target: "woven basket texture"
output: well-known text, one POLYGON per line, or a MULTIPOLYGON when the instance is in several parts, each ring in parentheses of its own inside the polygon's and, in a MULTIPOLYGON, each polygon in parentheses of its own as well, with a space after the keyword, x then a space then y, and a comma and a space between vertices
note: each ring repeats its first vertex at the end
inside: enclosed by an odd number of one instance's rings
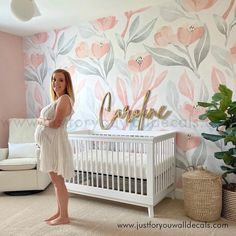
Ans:
POLYGON ((193 170, 185 172, 182 176, 184 196, 184 205, 186 213, 189 217, 195 220, 202 221, 214 221, 220 218, 222 206, 222 185, 221 176, 213 173, 206 170, 193 170))
POLYGON ((224 204, 223 203, 222 212, 222 217, 223 217, 229 220, 234 221, 236 222, 236 192, 231 191, 223 188, 223 196, 222 200, 224 204))

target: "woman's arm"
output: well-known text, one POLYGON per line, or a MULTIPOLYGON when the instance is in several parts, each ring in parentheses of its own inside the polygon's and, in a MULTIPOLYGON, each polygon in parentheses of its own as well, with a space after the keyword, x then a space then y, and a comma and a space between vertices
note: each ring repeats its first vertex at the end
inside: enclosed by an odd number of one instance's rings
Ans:
POLYGON ((51 128, 55 128, 55 129, 60 127, 62 123, 66 116, 68 116, 71 112, 72 107, 71 106, 70 98, 67 96, 62 96, 59 100, 56 106, 56 109, 55 114, 53 119, 46 119, 40 118, 36 121, 38 121, 38 124, 46 126, 51 128))

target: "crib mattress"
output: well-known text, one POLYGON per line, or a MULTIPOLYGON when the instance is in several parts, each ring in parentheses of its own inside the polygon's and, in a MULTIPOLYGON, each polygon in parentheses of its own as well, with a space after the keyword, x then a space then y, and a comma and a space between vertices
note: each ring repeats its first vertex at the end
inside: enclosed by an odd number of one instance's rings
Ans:
MULTIPOLYGON (((147 153, 134 153, 124 152, 104 151, 102 152, 98 150, 90 150, 87 152, 83 151, 73 155, 75 170, 95 173, 114 175, 145 179, 147 178, 147 153)), ((155 170, 158 175, 162 173, 171 167, 171 156, 167 159, 158 161, 155 165, 155 170)))

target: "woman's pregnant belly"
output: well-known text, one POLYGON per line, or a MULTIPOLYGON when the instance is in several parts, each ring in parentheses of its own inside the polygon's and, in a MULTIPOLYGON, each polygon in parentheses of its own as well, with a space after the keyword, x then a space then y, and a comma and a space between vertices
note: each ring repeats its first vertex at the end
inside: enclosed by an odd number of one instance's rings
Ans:
POLYGON ((49 128, 41 125, 38 125, 36 128, 34 136, 35 136, 35 142, 40 146, 44 143, 42 142, 47 142, 52 143, 52 142, 54 138, 56 133, 56 129, 49 128))

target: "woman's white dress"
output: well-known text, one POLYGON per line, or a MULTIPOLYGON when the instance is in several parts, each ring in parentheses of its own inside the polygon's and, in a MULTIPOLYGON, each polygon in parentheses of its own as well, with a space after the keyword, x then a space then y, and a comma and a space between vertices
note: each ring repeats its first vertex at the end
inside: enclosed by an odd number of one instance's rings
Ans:
MULTIPOLYGON (((72 111, 71 114, 66 117, 59 128, 51 128, 41 125, 37 125, 35 133, 35 139, 40 148, 40 170, 44 172, 55 172, 59 175, 63 176, 66 179, 71 179, 74 175, 74 168, 73 163, 72 150, 68 139, 67 128, 67 124, 71 117, 72 111)), ((55 114, 56 106, 58 102, 61 97, 42 109, 40 114, 40 118, 49 119, 53 119, 55 114)), ((63 95, 61 96, 67 96, 71 98, 67 95, 63 95)), ((71 103, 72 106, 72 100, 70 99, 71 103)))

